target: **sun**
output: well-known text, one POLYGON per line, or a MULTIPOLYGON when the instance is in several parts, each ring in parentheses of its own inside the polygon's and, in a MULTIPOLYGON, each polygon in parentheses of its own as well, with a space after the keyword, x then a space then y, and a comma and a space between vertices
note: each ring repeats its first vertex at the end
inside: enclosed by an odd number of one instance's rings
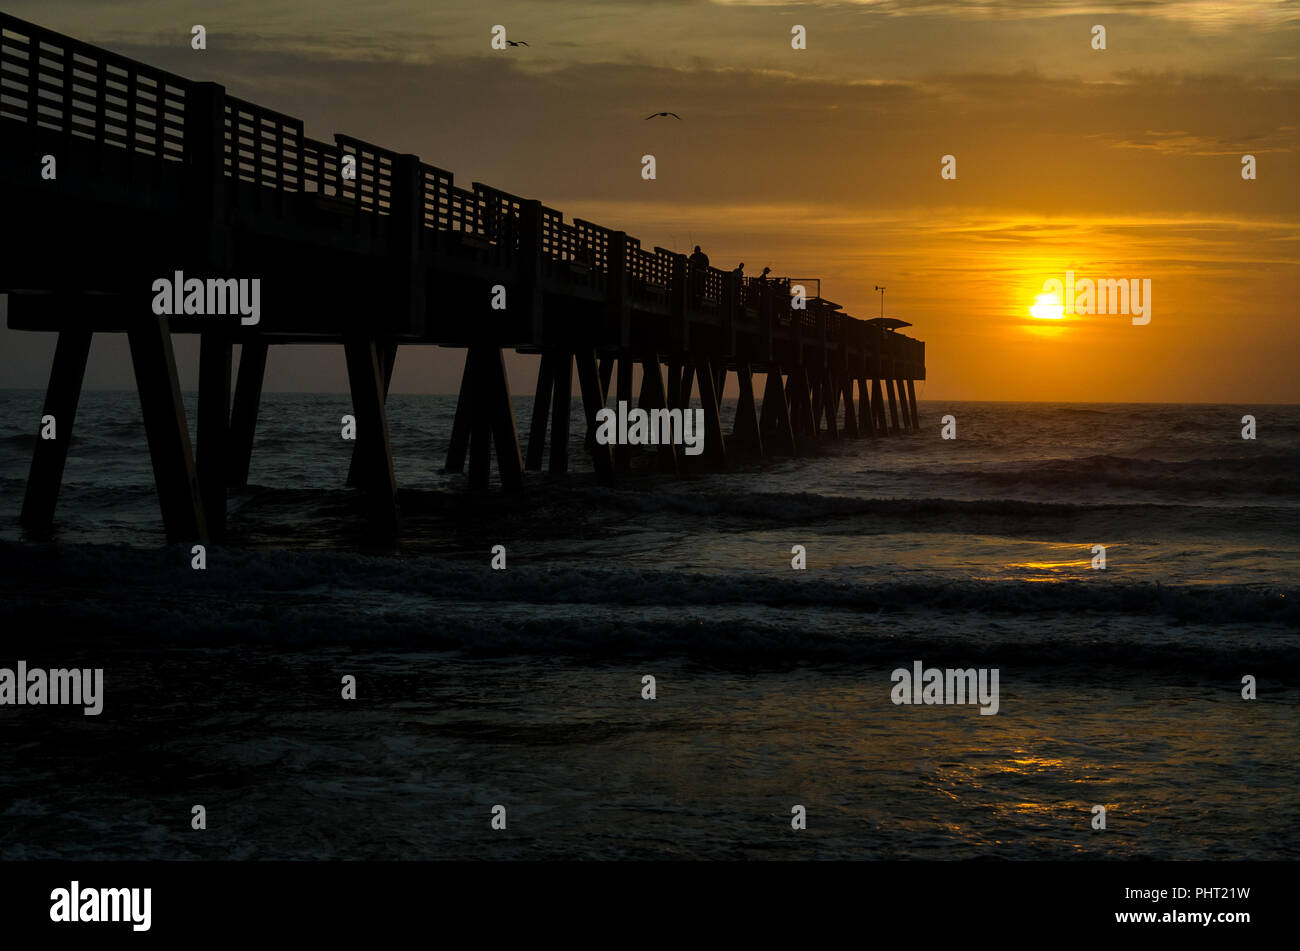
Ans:
POLYGON ((1064 317, 1064 307, 1058 300, 1057 294, 1045 293, 1037 296, 1035 304, 1029 308, 1029 314, 1036 319, 1058 320, 1064 317))

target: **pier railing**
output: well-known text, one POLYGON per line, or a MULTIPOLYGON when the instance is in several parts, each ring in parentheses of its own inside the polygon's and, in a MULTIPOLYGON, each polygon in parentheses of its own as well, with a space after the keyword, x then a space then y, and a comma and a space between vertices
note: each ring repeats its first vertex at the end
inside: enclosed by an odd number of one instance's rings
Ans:
POLYGON ((192 82, 173 74, 0 14, 0 117, 16 120, 102 145, 131 150, 164 160, 186 160, 186 94, 192 82))

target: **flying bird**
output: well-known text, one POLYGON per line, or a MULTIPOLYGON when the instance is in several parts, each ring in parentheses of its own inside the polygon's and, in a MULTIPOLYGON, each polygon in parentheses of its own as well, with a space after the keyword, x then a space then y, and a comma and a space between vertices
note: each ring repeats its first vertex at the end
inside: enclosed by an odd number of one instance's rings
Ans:
POLYGON ((523 46, 529 46, 528 42, 522 41, 514 41, 506 40, 507 44, 512 47, 523 46))
POLYGON ((647 120, 657 117, 667 117, 671 116, 679 120, 682 118, 674 112, 659 112, 646 117, 647 120))

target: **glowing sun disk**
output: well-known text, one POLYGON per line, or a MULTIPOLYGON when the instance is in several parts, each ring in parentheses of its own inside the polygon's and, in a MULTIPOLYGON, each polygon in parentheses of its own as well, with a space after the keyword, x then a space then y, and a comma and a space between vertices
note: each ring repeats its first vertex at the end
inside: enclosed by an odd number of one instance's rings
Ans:
POLYGON ((1037 296, 1034 305, 1029 308, 1029 313, 1033 318, 1056 320, 1062 319, 1064 315, 1064 308, 1055 294, 1045 293, 1037 296))

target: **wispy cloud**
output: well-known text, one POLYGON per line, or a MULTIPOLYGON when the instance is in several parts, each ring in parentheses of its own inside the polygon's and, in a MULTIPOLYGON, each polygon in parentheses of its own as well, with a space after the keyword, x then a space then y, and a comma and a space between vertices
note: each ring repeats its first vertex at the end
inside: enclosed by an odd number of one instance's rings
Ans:
POLYGON ((1249 133, 1232 138, 1219 134, 1193 134, 1183 130, 1167 131, 1146 130, 1139 135, 1125 137, 1106 132, 1089 134, 1088 138, 1097 140, 1111 148, 1141 150, 1169 154, 1200 155, 1240 155, 1246 152, 1257 154, 1296 152, 1300 144, 1300 129, 1293 125, 1279 125, 1269 130, 1249 133))
POLYGON ((1084 0, 801 0, 711 0, 720 6, 741 7, 753 6, 793 8, 806 7, 856 6, 888 17, 940 17, 964 19, 1042 19, 1060 17, 1142 16, 1182 21, 1205 27, 1227 28, 1243 24, 1271 26, 1300 22, 1300 9, 1290 0, 1143 0, 1136 2, 1089 3, 1084 0))

